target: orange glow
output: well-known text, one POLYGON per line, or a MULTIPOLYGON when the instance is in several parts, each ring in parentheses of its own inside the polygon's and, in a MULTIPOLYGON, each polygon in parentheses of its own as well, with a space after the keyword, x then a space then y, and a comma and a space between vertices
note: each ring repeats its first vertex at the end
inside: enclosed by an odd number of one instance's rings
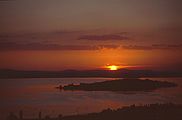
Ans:
MULTIPOLYGON (((174 61, 173 58, 180 58, 181 56, 180 51, 167 51, 161 50, 157 52, 154 55, 152 50, 143 51, 133 50, 115 50, 101 49, 103 50, 79 51, 80 50, 75 51, 47 50, 32 50, 20 51, 0 51, 0 69, 6 69, 6 68, 18 70, 36 70, 51 71, 55 71, 71 69, 85 70, 96 69, 111 70, 110 66, 114 65, 117 66, 117 70, 125 68, 128 69, 152 69, 156 68, 158 69, 165 68, 171 64, 172 64, 171 61, 174 61), (73 63, 73 59, 74 57, 74 61, 73 63)), ((179 61, 180 63, 180 59, 178 59, 179 61)))
POLYGON ((119 66, 114 65, 110 65, 106 67, 110 69, 108 70, 118 70, 119 66))

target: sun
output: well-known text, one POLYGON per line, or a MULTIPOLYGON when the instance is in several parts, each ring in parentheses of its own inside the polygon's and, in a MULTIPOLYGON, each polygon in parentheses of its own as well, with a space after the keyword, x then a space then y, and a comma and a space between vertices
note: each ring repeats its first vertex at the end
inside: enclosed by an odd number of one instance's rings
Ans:
POLYGON ((106 67, 110 69, 108 70, 118 70, 119 66, 114 65, 110 65, 106 67))

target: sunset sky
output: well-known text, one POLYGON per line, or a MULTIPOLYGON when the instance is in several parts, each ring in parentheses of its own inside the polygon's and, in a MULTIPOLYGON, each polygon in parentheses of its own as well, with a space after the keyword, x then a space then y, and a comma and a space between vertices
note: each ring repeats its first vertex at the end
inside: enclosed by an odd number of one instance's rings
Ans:
POLYGON ((102 69, 106 64, 114 65, 118 65, 122 68, 153 69, 168 69, 172 70, 181 69, 182 65, 182 17, 181 13, 182 9, 182 4, 181 0, 38 0, 34 1, 30 0, 0 0, 0 69, 36 70, 54 70, 77 69, 102 69))

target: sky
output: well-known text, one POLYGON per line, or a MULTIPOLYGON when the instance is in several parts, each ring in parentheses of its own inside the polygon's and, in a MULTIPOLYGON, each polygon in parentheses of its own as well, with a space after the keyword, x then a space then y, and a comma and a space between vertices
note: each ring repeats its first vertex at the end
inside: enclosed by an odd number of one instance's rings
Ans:
POLYGON ((182 64, 182 38, 182 16, 180 12, 182 11, 182 4, 181 0, 38 0, 34 1, 30 0, 0 0, 0 69, 36 70, 52 70, 81 69, 102 69, 104 65, 111 64, 118 65, 123 68, 152 69, 158 69, 181 70, 182 64))

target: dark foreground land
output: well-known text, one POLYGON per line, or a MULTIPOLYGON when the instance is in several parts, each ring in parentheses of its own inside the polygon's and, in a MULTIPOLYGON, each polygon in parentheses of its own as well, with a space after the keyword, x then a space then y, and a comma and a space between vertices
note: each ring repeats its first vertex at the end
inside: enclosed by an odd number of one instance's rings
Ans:
POLYGON ((141 106, 138 106, 132 105, 128 107, 124 107, 120 109, 115 110, 107 109, 99 113, 93 113, 82 115, 65 116, 59 115, 58 117, 54 118, 47 116, 43 118, 40 116, 36 119, 23 119, 23 116, 20 116, 21 119, 18 118, 14 115, 9 116, 7 120, 182 120, 182 105, 178 105, 170 103, 166 104, 153 104, 141 106))
POLYGON ((147 79, 143 80, 135 78, 131 79, 123 79, 108 81, 101 82, 89 83, 81 83, 78 85, 70 84, 62 87, 61 84, 58 88, 66 90, 70 90, 74 91, 74 90, 91 91, 151 91, 160 88, 170 87, 174 87, 178 85, 175 84, 170 82, 155 81, 147 79))

